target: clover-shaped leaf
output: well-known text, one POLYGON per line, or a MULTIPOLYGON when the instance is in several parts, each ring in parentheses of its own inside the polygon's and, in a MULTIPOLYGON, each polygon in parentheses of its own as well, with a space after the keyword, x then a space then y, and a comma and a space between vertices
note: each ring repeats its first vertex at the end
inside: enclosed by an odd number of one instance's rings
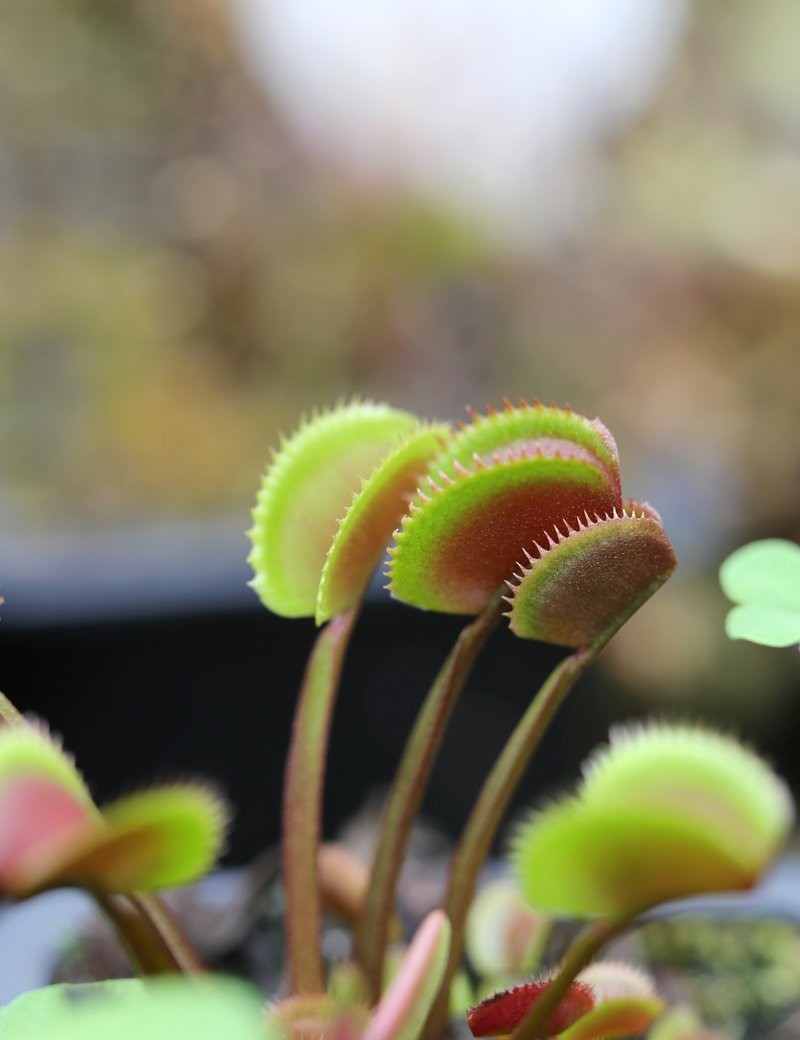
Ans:
POLYGON ((800 546, 782 539, 766 539, 745 545, 731 554, 720 567, 720 580, 724 593, 738 605, 732 608, 726 620, 726 630, 729 637, 735 639, 745 639, 768 646, 781 647, 800 642, 800 546))
POLYGON ((624 919, 665 901, 708 892, 747 889, 753 886, 779 850, 790 828, 794 813, 787 788, 759 758, 730 738, 704 730, 683 726, 652 725, 612 731, 610 748, 589 760, 578 796, 559 801, 535 815, 518 830, 511 859, 526 896, 534 906, 579 915, 601 914, 613 919, 624 919))
POLYGON ((101 812, 93 803, 73 762, 42 728, 26 724, 0 729, 0 892, 21 899, 41 890, 62 885, 76 885, 108 893, 148 890, 186 883, 202 875, 214 863, 224 836, 226 813, 219 797, 201 785, 176 785, 133 794, 110 804, 101 812))

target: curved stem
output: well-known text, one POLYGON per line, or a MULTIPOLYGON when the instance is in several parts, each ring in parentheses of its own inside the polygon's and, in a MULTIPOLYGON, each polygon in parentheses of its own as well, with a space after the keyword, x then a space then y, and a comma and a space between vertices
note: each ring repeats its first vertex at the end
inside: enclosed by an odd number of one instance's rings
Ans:
POLYGON ((136 893, 128 897, 132 905, 148 923, 151 928, 157 935, 175 966, 175 970, 183 974, 196 974, 205 972, 207 968, 194 946, 184 932, 172 911, 159 896, 154 894, 136 893))
POLYGON ((389 924, 393 909, 397 884, 413 821, 418 811, 445 728, 459 695, 479 653, 501 617, 502 595, 498 592, 475 621, 463 629, 434 682, 418 715, 404 750, 384 809, 357 938, 358 957, 368 979, 373 1002, 380 998, 389 924))
POLYGON ((544 1033, 544 1026, 575 978, 603 946, 625 928, 631 918, 627 918, 623 921, 599 920, 591 923, 579 934, 568 950, 559 968, 556 976, 512 1035, 512 1040, 538 1040, 544 1033))
POLYGON ((194 974, 206 970, 198 956, 169 912, 154 896, 134 895, 127 897, 113 896, 94 890, 92 895, 105 915, 114 927, 120 940, 140 974, 146 976, 175 973, 182 974, 194 974))
POLYGON ((361 601, 349 610, 335 617, 319 633, 306 668, 295 716, 285 774, 283 813, 283 880, 286 903, 286 931, 291 990, 293 994, 324 993, 320 930, 321 910, 318 883, 317 855, 320 842, 322 790, 332 714, 346 651, 361 601))
POLYGON ((613 632, 609 632, 589 647, 577 650, 558 664, 543 685, 513 732, 484 783, 465 828, 451 864, 448 887, 443 907, 451 922, 453 931, 448 964, 440 995, 427 1024, 425 1035, 430 1040, 443 1032, 447 1018, 450 985, 461 960, 466 918, 474 893, 478 877, 518 783, 552 718, 577 680, 599 655, 613 632))

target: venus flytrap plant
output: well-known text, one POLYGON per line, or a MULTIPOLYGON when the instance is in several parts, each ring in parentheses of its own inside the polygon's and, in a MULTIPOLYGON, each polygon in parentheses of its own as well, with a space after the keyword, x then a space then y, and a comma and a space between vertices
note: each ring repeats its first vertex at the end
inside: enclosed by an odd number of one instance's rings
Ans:
POLYGON ((613 730, 609 747, 588 760, 578 794, 543 809, 518 829, 511 858, 525 894, 535 907, 582 917, 600 915, 572 945, 546 993, 514 1031, 514 1040, 534 1040, 541 1035, 544 1023, 585 966, 603 945, 647 910, 664 902, 702 893, 751 889, 779 852, 793 823, 793 807, 787 788, 761 760, 731 738, 697 728, 659 724, 613 730))
POLYGON ((42 726, 28 723, 21 720, 0 730, 0 894, 20 900, 51 888, 68 885, 85 888, 106 912, 143 972, 200 970, 199 961, 165 909, 146 892, 187 883, 203 875, 212 865, 221 849, 228 813, 218 796, 205 786, 184 784, 157 788, 122 798, 98 810, 73 762, 42 726), (114 898, 121 893, 131 898, 127 905, 114 898))

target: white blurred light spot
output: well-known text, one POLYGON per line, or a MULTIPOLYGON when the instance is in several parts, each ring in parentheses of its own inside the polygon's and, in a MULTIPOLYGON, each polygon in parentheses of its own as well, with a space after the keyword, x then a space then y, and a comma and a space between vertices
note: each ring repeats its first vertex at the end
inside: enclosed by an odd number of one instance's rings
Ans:
POLYGON ((311 149, 368 182, 409 185, 415 191, 504 223, 555 231, 574 220, 588 183, 595 177, 590 151, 603 137, 643 109, 657 89, 685 23, 687 0, 493 0, 284 0, 237 0, 235 7, 244 51, 272 98, 311 149), (585 175, 578 167, 589 160, 585 175))

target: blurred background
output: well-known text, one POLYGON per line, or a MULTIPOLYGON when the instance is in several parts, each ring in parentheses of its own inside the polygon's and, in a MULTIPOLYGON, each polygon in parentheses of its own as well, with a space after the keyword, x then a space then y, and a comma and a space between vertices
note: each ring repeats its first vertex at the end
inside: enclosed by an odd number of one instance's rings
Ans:
MULTIPOLYGON (((217 775, 241 810, 231 849, 240 861, 270 842, 277 832, 277 794, 292 705, 312 627, 268 618, 245 585, 248 515, 270 445, 308 409, 358 392, 444 420, 521 393, 599 415, 618 438, 626 492, 658 506, 681 561, 680 572, 623 631, 557 728, 545 767, 528 781, 528 795, 581 759, 615 717, 652 712, 718 720, 769 752, 798 784, 797 654, 726 642, 716 569, 729 550, 757 536, 800 537, 798 419, 800 408, 800 6, 793 0, 576 0, 572 3, 383 0, 28 0, 3 5, 0 24, 0 590, 6 599, 0 631, 0 685, 21 706, 52 719, 101 795, 159 775, 192 770, 217 775)), ((334 739, 331 826, 360 806, 372 782, 385 781, 420 697, 460 625, 379 601, 372 606, 356 644, 334 739)), ((475 784, 555 654, 499 633, 458 715, 427 807, 457 831, 475 784)))

